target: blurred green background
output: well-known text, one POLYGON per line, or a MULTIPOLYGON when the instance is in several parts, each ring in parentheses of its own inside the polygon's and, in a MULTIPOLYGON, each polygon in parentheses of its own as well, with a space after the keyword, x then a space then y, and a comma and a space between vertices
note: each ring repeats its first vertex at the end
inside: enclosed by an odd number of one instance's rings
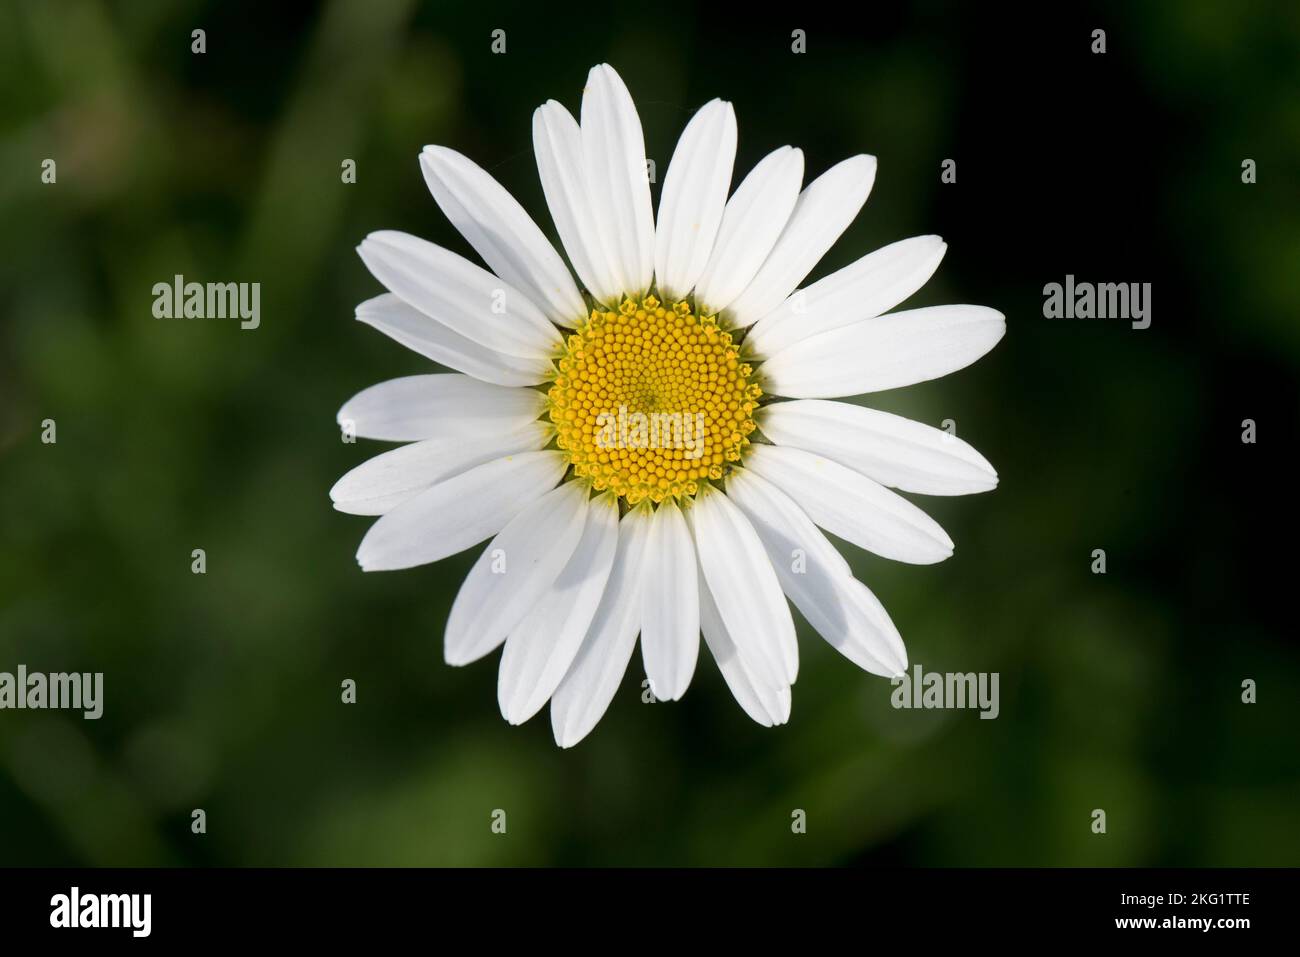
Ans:
POLYGON ((1293 470, 1276 449, 1295 446, 1300 348, 1300 8, 1294 4, 1118 3, 1026 18, 971 5, 929 3, 821 18, 801 5, 778 20, 668 2, 621 9, 386 0, 299 5, 74 1, 0 4, 0 667, 105 672, 106 712, 97 723, 62 712, 0 712, 0 864, 870 864, 1271 865, 1300 863, 1300 668, 1293 609, 1293 470), (863 674, 800 624, 802 664, 789 726, 765 731, 742 715, 706 654, 683 703, 642 705, 639 653, 604 722, 574 751, 555 749, 546 715, 511 729, 496 711, 496 656, 460 670, 442 664, 441 633, 454 593, 477 551, 408 572, 362 575, 352 558, 368 521, 331 511, 329 486, 380 445, 340 443, 334 411, 367 384, 428 370, 428 363, 351 319, 354 304, 380 291, 352 249, 372 229, 403 228, 472 256, 427 194, 415 159, 424 143, 448 144, 489 168, 553 235, 531 155, 530 111, 549 97, 576 110, 587 69, 609 60, 629 83, 661 171, 690 112, 714 95, 734 101, 740 124, 738 176, 778 144, 802 146, 812 175, 853 152, 880 157, 869 205, 812 278, 898 238, 938 231, 951 245, 941 272, 911 303, 976 302, 1005 311, 1009 335, 987 359, 949 379, 863 400, 936 425, 946 418, 1000 469, 1001 487, 981 497, 917 500, 951 532, 957 554, 939 567, 905 567, 844 547, 927 670, 1000 672, 1002 715, 892 710, 889 682, 863 674), (151 286, 178 273, 199 281, 261 282, 261 327, 153 319, 151 286), (1153 325, 1042 319, 1042 286, 1069 273, 1082 280, 1153 283, 1153 325), (1240 703, 1242 679, 1259 681, 1258 704, 1240 703), (207 550, 207 575, 190 574, 191 549, 207 550), (1258 420, 1259 444, 1240 442, 1242 419, 1258 420), (358 704, 339 702, 343 678, 358 682, 358 704), (42 419, 57 420, 57 445, 40 443, 42 419), (1091 574, 1092 549, 1107 550, 1108 574, 1091 574), (957 183, 939 182, 942 159, 957 159, 957 183), (1107 810, 1108 834, 1090 832, 1092 809, 1107 810), (191 834, 190 810, 202 807, 209 833, 191 834), (1096 27, 1108 31, 1105 56, 1088 51, 1096 27), (207 30, 207 54, 189 52, 194 28, 207 30), (807 811, 807 834, 791 834, 791 810, 807 811), (808 31, 808 53, 790 52, 794 28, 808 31), (57 159, 57 184, 40 181, 44 158, 57 159), (490 832, 495 808, 507 810, 508 834, 490 832), (1258 184, 1240 182, 1246 157, 1258 162, 1258 184), (345 158, 357 161, 357 184, 340 183, 345 158), (507 31, 506 55, 489 50, 495 28, 507 31))

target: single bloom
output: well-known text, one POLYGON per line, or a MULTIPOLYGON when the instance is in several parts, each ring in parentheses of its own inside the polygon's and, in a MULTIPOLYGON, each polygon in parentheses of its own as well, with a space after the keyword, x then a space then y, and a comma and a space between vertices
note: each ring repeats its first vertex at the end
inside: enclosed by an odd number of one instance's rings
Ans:
POLYGON ((939 525, 896 491, 952 496, 993 489, 997 472, 975 449, 950 434, 892 414, 833 400, 928 381, 967 366, 989 351, 1005 334, 1004 316, 984 306, 956 305, 893 311, 933 275, 947 247, 937 235, 896 241, 803 288, 799 286, 864 205, 877 172, 871 155, 848 157, 804 186, 804 155, 789 145, 773 150, 731 190, 738 133, 732 104, 715 99, 695 113, 676 144, 654 212, 641 124, 628 88, 609 65, 589 73, 578 120, 554 100, 533 113, 533 144, 546 202, 572 271, 524 208, 483 169, 452 149, 429 145, 419 159, 434 200, 488 267, 403 232, 373 232, 358 248, 362 261, 389 292, 358 305, 356 318, 456 373, 407 376, 367 388, 342 406, 338 423, 353 435, 403 444, 355 467, 330 490, 336 509, 376 517, 356 555, 367 572, 432 563, 491 539, 460 588, 446 624, 445 659, 462 666, 503 646, 498 683, 499 710, 512 725, 527 721, 549 701, 555 741, 566 748, 585 738, 605 713, 639 642, 645 673, 657 700, 680 699, 695 672, 701 635, 742 709, 761 725, 787 722, 799 656, 788 599, 841 654, 870 673, 891 677, 907 669, 906 649, 889 615, 819 528, 888 559, 927 565, 951 556, 954 543, 939 525))

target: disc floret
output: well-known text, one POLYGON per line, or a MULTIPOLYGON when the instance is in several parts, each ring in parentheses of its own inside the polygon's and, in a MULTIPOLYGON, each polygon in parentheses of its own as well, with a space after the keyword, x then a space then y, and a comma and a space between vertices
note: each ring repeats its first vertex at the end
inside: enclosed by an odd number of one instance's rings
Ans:
POLYGON ((629 504, 694 496, 703 482, 720 480, 730 465, 739 462, 755 428, 752 415, 762 395, 751 365, 743 360, 740 348, 714 315, 698 315, 690 298, 668 305, 651 295, 640 298, 626 297, 616 311, 596 307, 567 339, 548 396, 548 414, 557 431, 556 446, 567 454, 575 476, 588 479, 596 490, 610 489, 629 504))

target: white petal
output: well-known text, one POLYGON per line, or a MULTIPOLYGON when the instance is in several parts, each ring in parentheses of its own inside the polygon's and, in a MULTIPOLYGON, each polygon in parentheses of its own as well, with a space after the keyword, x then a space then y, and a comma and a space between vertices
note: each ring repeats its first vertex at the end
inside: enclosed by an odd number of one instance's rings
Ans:
POLYGON ((548 592, 568 562, 581 537, 588 509, 589 485, 572 480, 540 497, 519 512, 488 545, 461 585, 445 626, 444 655, 448 665, 465 665, 493 651, 548 592))
POLYGON ((768 553, 780 582, 797 567, 816 577, 835 575, 850 576, 852 572, 848 563, 833 544, 819 531, 809 517, 792 499, 773 484, 750 469, 735 468, 728 477, 726 487, 727 495, 749 519, 768 553), (774 540, 781 547, 775 549, 774 540))
POLYGON ((456 151, 438 146, 426 146, 420 158, 426 182, 441 209, 497 276, 529 296, 553 322, 571 326, 586 313, 585 305, 564 262, 523 207, 486 171, 456 151))
POLYGON ((729 635, 736 643, 752 672, 769 685, 793 684, 798 672, 798 652, 792 617, 771 564, 754 529, 741 511, 723 494, 706 485, 702 487, 687 513, 704 577, 729 635))
POLYGON ((356 309, 356 318, 385 334, 404 346, 434 361, 483 381, 503 386, 517 387, 534 385, 545 381, 555 370, 549 358, 524 359, 491 350, 463 336, 390 293, 386 293, 361 303, 356 309))
POLYGON ((973 363, 994 347, 1006 332, 1003 314, 982 306, 952 305, 911 310, 868 319, 800 341, 769 358, 761 367, 766 386, 774 394, 798 398, 830 398, 882 391, 941 377, 973 363))
POLYGON ((583 535, 563 571, 541 600, 508 635, 503 653, 498 678, 498 700, 502 715, 510 724, 521 724, 536 714, 552 695, 569 668, 587 632, 607 584, 617 548, 619 525, 617 499, 610 491, 591 501, 583 535))
POLYGON ((437 561, 475 545, 496 533, 529 504, 549 491, 560 480, 567 465, 563 453, 551 450, 517 454, 480 465, 438 483, 385 514, 372 525, 358 549, 357 559, 364 571, 401 569, 437 561))
POLYGON ((547 423, 533 422, 516 431, 429 440, 411 443, 373 457, 345 474, 329 491, 334 507, 341 512, 360 515, 381 515, 433 485, 470 468, 511 454, 542 449, 554 434, 554 428, 547 423))
POLYGON ((651 285, 654 263, 654 225, 642 127, 632 99, 620 76, 607 64, 599 64, 589 72, 581 107, 581 126, 586 180, 596 225, 620 283, 620 292, 633 295, 643 292, 651 285))
POLYGON ((765 727, 784 724, 788 721, 791 709, 791 690, 788 684, 769 685, 756 676, 727 632, 708 587, 701 577, 699 584, 700 604, 700 626, 707 645, 734 697, 749 717, 765 727))
POLYGON ((798 199, 804 170, 802 150, 784 145, 769 154, 746 176, 726 205, 715 245, 703 273, 696 283, 696 299, 706 313, 716 313, 728 306, 743 292, 768 256, 788 221, 798 199))
POLYGON ((640 622, 640 601, 644 546, 650 517, 648 508, 637 508, 629 512, 620 523, 617 553, 605 590, 590 627, 568 673, 552 697, 551 718, 554 737, 559 747, 570 748, 587 736, 604 714, 621 682, 634 649, 640 622))
POLYGON ((622 292, 618 276, 611 265, 598 231, 586 180, 581 133, 578 123, 565 107, 552 99, 535 111, 533 117, 534 151, 545 198, 562 243, 579 278, 596 299, 608 305, 617 304, 622 292))
POLYGON ((802 193, 785 227, 770 254, 745 290, 727 309, 734 326, 745 327, 762 318, 780 305, 806 277, 853 220, 865 202, 875 179, 876 159, 868 155, 858 155, 842 161, 811 183, 802 193))
POLYGON ((797 341, 886 312, 910 297, 926 283, 937 268, 947 247, 940 237, 931 235, 912 238, 893 243, 871 253, 852 264, 791 295, 787 300, 757 323, 746 338, 746 343, 761 356, 773 355, 797 341))
POLYGON ((764 434, 775 443, 815 452, 862 473, 884 485, 916 493, 940 495, 958 495, 987 491, 997 486, 997 473, 988 461, 968 443, 949 433, 897 415, 844 402, 821 400, 798 400, 773 403, 758 410, 754 416, 764 434))
POLYGON ((853 578, 843 558, 801 509, 787 495, 752 471, 736 468, 727 479, 727 493, 748 516, 765 547, 785 593, 819 634, 849 659, 871 673, 891 677, 906 669, 906 653, 896 628, 872 593, 853 578))
POLYGON ((677 700, 684 694, 694 673, 698 653, 700 624, 697 568, 694 547, 689 530, 678 506, 669 498, 658 507, 650 523, 645 554, 641 616, 641 647, 647 677, 654 696, 661 701, 677 700))
POLYGON ((337 413, 339 426, 360 438, 405 442, 520 429, 539 417, 546 408, 546 395, 540 391, 489 384, 465 375, 453 374, 430 374, 398 378, 374 385, 353 396, 337 413))
POLYGON ((916 506, 870 479, 838 463, 806 451, 783 446, 753 445, 746 458, 746 465, 790 496, 817 525, 860 547, 889 559, 916 564, 931 564, 951 557, 953 544, 941 527, 916 506))
POLYGON ((687 296, 704 270, 714 246, 730 186, 737 144, 737 126, 732 104, 714 99, 698 111, 682 133, 665 175, 656 225, 655 278, 661 297, 670 302, 687 296))
MULTIPOLYGON (((836 599, 854 620, 860 614, 867 622, 860 631, 855 628, 837 638, 826 637, 830 644, 852 661, 870 672, 886 677, 893 677, 906 672, 908 661, 905 645, 894 624, 883 606, 866 585, 851 577, 848 581, 848 593, 838 595, 836 599), (872 668, 871 661, 878 661, 882 667, 879 671, 872 668)), ((837 611, 824 609, 822 613, 830 615, 833 621, 837 611)))
POLYGON ((417 237, 394 231, 372 232, 358 247, 358 254, 374 276, 401 299, 465 337, 491 350, 527 359, 550 358, 563 346, 559 332, 527 296, 501 279, 460 256, 417 237))

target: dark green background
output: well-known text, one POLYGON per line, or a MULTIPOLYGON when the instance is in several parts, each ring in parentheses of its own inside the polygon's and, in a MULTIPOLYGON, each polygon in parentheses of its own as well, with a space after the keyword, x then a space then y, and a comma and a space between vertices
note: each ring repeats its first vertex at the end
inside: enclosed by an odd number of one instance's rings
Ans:
POLYGON ((61 712, 0 712, 0 864, 1298 864, 1300 788, 1292 503, 1300 352, 1300 8, 1293 4, 1117 3, 1066 15, 996 13, 976 4, 858 5, 835 16, 702 13, 676 2, 566 10, 562 4, 343 2, 306 6, 76 1, 0 5, 0 669, 105 671, 106 715, 95 723, 61 712), (641 704, 639 655, 603 723, 573 752, 555 749, 546 715, 513 729, 496 712, 496 656, 461 670, 442 664, 441 633, 451 600, 475 553, 408 572, 362 575, 352 558, 367 521, 331 511, 328 487, 379 445, 340 443, 333 415, 344 399, 373 382, 426 370, 428 364, 351 319, 354 304, 380 291, 352 249, 372 229, 403 228, 469 254, 426 192, 415 158, 424 143, 448 144, 489 168, 551 233, 531 153, 531 109, 552 96, 576 111, 587 69, 609 60, 630 85, 661 171, 690 111, 715 95, 734 101, 740 125, 739 173, 784 142, 804 148, 810 175, 857 151, 880 158, 874 195, 814 278, 896 238, 938 231, 951 244, 944 266, 913 304, 974 301, 1006 312, 1009 334, 988 358, 949 379, 865 400, 936 425, 947 418, 1000 469, 1001 487, 981 497, 921 500, 958 543, 954 558, 934 568, 892 564, 845 547, 900 628, 913 660, 937 671, 999 671, 1002 716, 891 710, 888 682, 863 674, 801 626, 802 665, 789 726, 765 731, 743 716, 705 655, 684 703, 641 704), (1090 281, 1153 282, 1153 327, 1042 318, 1042 286, 1069 273, 1090 281), (195 280, 262 283, 262 327, 151 318, 151 286, 178 273, 195 280), (1259 444, 1241 444, 1242 418, 1258 420, 1259 444), (1259 681, 1259 704, 1240 703, 1242 679, 1259 681), (489 833, 492 809, 508 811, 508 835, 489 833), (1108 53, 1089 53, 1092 28, 1108 30, 1108 53), (58 184, 40 184, 43 158, 58 160, 58 184), (791 29, 808 30, 808 53, 790 53, 791 29), (359 703, 340 704, 342 679, 358 681, 359 703), (189 833, 194 807, 207 809, 208 834, 189 833), (194 547, 207 549, 207 576, 189 572, 194 547), (1108 551, 1108 574, 1090 574, 1092 549, 1108 551), (190 30, 207 30, 207 54, 190 54, 190 30), (958 183, 940 184, 939 163, 956 158, 958 183), (492 29, 507 30, 507 55, 489 53, 492 29), (1091 809, 1107 810, 1108 834, 1091 834, 1091 809), (339 182, 344 157, 358 161, 357 185, 339 182), (1244 157, 1258 161, 1258 185, 1240 182, 1244 157), (45 417, 57 419, 57 445, 38 440, 45 417), (793 808, 807 810, 807 835, 790 833, 793 808))

